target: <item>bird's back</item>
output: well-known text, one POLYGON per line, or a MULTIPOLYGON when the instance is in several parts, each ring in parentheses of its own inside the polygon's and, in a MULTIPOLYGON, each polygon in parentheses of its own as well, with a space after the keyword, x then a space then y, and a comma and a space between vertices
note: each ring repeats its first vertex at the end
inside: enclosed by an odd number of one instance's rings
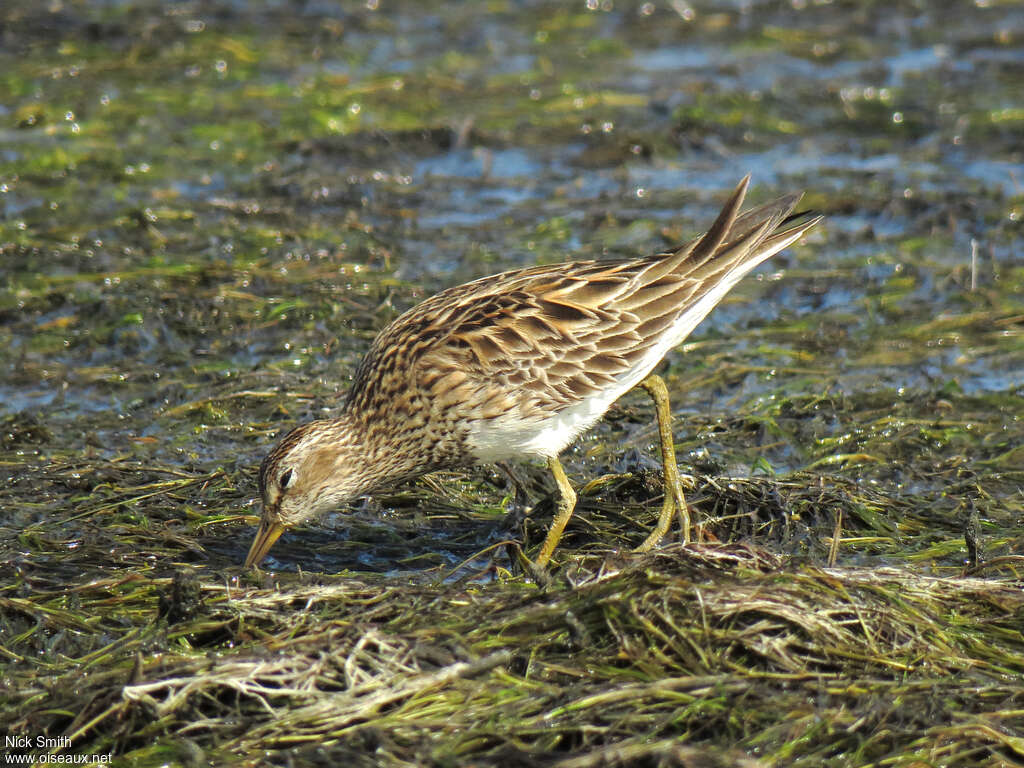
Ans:
POLYGON ((451 442, 444 450, 470 453, 469 460, 492 461, 521 455, 554 456, 605 412, 611 403, 649 374, 670 348, 677 346, 746 273, 802 236, 821 218, 808 215, 789 217, 801 195, 789 195, 739 215, 749 179, 742 180, 708 233, 673 251, 639 259, 571 262, 515 270, 484 278, 440 292, 403 314, 380 333, 359 369, 346 408, 370 414, 404 399, 423 422, 421 440, 451 442))

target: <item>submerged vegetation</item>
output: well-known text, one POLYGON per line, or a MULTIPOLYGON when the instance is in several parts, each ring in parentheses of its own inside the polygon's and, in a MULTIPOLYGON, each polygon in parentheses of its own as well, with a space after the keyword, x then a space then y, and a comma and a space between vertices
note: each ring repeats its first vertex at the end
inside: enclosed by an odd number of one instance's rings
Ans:
POLYGON ((675 3, 381 4, 81 3, 6 2, 0 10, 0 533, 0 730, 32 754, 109 755, 120 765, 451 765, 1024 766, 1024 558, 1024 306, 1021 9, 1017 3, 675 3), (376 331, 405 308, 444 286, 523 264, 650 252, 691 237, 748 170, 755 202, 798 188, 827 218, 805 243, 774 259, 734 292, 662 367, 673 399, 677 447, 702 540, 634 555, 661 507, 654 418, 644 397, 628 395, 564 459, 581 498, 546 584, 518 571, 516 548, 534 552, 551 516, 545 471, 530 465, 428 476, 284 536, 261 573, 240 569, 256 518, 254 469, 278 432, 332 410, 376 331))

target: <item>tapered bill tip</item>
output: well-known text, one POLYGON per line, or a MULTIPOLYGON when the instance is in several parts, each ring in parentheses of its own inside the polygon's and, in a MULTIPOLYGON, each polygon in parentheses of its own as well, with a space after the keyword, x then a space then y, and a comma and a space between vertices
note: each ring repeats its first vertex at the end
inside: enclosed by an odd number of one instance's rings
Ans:
POLYGON ((248 568, 259 564, 267 554, 273 545, 285 530, 284 526, 277 522, 268 522, 264 520, 260 524, 245 561, 244 567, 248 568))

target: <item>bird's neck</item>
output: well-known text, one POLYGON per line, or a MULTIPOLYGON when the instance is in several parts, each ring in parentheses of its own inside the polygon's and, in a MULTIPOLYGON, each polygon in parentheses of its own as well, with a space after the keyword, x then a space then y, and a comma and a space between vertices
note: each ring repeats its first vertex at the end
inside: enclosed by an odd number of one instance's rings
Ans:
POLYGON ((345 407, 336 419, 331 420, 332 426, 343 438, 339 445, 339 460, 350 461, 356 466, 366 470, 372 469, 372 475, 367 478, 367 484, 375 487, 388 484, 429 471, 429 463, 417 448, 421 443, 421 436, 404 425, 368 412, 345 407))

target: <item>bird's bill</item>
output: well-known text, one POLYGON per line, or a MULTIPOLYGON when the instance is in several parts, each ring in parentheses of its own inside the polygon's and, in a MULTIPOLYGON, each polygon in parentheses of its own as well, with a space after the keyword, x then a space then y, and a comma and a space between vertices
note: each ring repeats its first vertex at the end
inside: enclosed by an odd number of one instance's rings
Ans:
POLYGON ((245 561, 245 568, 259 564, 267 554, 273 545, 285 530, 285 526, 278 522, 269 522, 265 520, 261 520, 259 528, 253 541, 245 561))

